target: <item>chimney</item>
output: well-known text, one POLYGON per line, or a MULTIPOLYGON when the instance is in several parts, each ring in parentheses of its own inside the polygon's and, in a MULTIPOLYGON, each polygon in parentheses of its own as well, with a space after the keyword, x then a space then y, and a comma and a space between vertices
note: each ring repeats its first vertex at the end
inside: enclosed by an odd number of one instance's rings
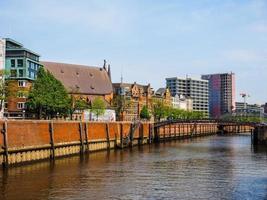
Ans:
POLYGON ((111 82, 111 68, 109 63, 108 68, 108 75, 110 79, 111 82))

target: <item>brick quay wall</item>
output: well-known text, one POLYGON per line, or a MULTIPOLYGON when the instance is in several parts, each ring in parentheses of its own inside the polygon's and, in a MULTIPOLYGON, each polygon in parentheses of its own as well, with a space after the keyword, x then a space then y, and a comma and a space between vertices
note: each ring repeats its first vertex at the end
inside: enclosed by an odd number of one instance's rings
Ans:
POLYGON ((182 123, 155 128, 153 123, 143 122, 137 125, 130 122, 112 122, 108 123, 100 122, 85 122, 53 121, 33 121, 27 120, 23 121, 17 120, 12 121, 0 121, 1 130, 0 139, 0 146, 2 147, 0 151, 0 163, 5 166, 42 160, 54 159, 60 157, 76 154, 80 154, 103 150, 107 150, 117 148, 125 148, 130 146, 139 145, 170 139, 179 139, 203 136, 207 135, 216 134, 218 131, 217 123, 182 123))

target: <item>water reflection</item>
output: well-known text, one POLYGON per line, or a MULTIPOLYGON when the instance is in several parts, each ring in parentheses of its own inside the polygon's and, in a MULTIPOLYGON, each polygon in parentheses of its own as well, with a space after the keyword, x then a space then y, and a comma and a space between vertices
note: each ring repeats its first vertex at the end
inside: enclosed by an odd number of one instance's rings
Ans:
POLYGON ((99 152, 88 155, 59 159, 52 163, 46 162, 14 168, 1 172, 0 192, 0 199, 114 199, 229 199, 267 199, 267 159, 266 148, 259 147, 255 149, 250 146, 250 137, 239 136, 237 137, 225 137, 213 136, 205 138, 199 138, 191 140, 175 141, 126 149, 119 151, 99 152))

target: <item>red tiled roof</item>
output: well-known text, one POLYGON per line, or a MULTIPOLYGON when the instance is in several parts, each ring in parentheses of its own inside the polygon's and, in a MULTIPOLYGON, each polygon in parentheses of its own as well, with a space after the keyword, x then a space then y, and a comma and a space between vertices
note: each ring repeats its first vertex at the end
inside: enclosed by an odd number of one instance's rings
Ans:
POLYGON ((113 89, 111 81, 108 75, 107 71, 102 68, 96 67, 92 67, 81 65, 67 64, 63 63, 47 62, 41 62, 45 69, 52 73, 65 87, 70 93, 74 93, 98 95, 102 95, 111 94, 113 89))

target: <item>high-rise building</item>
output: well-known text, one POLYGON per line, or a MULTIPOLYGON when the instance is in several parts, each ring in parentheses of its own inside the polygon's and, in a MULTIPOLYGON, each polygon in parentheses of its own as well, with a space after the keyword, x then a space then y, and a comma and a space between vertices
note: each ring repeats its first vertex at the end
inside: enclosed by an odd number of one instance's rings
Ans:
POLYGON ((208 116, 209 114, 209 97, 208 90, 209 92, 208 86, 208 82, 207 80, 188 78, 190 77, 182 78, 175 77, 171 78, 166 78, 166 84, 167 86, 170 90, 172 96, 174 97, 177 95, 182 95, 186 97, 190 97, 193 101, 193 111, 200 111, 204 113, 208 116))
POLYGON ((208 80, 209 82, 209 103, 210 117, 215 118, 219 118, 223 115, 232 113, 235 109, 235 74, 233 73, 224 73, 222 74, 214 74, 202 75, 202 79, 208 80))

